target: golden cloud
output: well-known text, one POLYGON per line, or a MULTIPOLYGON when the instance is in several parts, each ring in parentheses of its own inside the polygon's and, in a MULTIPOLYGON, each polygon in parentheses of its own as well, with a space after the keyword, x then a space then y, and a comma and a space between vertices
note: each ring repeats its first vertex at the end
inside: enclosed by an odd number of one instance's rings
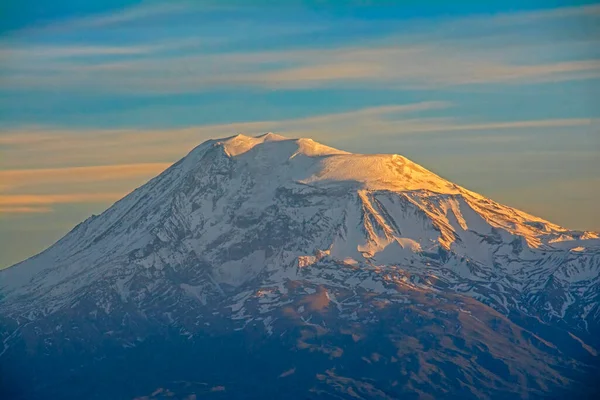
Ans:
POLYGON ((140 164, 129 164, 63 168, 26 169, 6 170, 0 170, 0 180, 3 184, 2 191, 6 191, 9 188, 13 189, 17 187, 57 184, 121 180, 127 180, 140 177, 151 177, 156 175, 170 166, 170 163, 142 163, 140 164))
POLYGON ((38 195, 0 195, 0 207, 6 207, 6 209, 10 209, 12 207, 23 207, 39 205, 67 204, 72 203, 92 203, 112 201, 118 200, 119 198, 123 197, 124 193, 80 193, 78 194, 60 194, 38 195))
POLYGON ((8 215, 19 214, 31 214, 48 213, 53 211, 53 209, 49 207, 38 207, 18 206, 14 206, 6 207, 0 206, 0 215, 5 215, 10 214, 8 215))

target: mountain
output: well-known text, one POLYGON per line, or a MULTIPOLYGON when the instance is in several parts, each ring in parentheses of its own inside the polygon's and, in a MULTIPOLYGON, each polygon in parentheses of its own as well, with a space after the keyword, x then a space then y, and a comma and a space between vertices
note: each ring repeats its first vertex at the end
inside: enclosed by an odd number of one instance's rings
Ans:
POLYGON ((557 398, 593 395, 595 377, 600 371, 600 236, 596 233, 569 230, 491 200, 448 181, 401 156, 352 154, 305 139, 290 139, 269 133, 258 137, 238 136, 205 142, 151 181, 126 196, 100 215, 88 218, 47 250, 0 273, 0 398, 18 399, 287 398, 291 399, 500 398, 557 398))

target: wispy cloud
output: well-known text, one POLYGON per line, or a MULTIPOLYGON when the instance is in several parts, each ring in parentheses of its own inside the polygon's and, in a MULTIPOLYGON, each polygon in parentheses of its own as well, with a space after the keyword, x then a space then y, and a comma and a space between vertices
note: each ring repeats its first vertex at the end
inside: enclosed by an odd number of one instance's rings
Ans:
POLYGON ((57 185, 74 184, 89 182, 113 181, 126 180, 151 177, 156 175, 170 166, 170 163, 142 163, 138 164, 123 164, 82 167, 60 168, 30 169, 20 169, 0 170, 0 180, 4 184, 0 191, 5 193, 11 191, 27 189, 32 190, 38 190, 45 187, 53 187, 57 185))
POLYGON ((407 131, 412 133, 439 132, 469 131, 504 130, 510 129, 543 128, 573 127, 580 126, 591 126, 599 121, 594 119, 576 118, 569 119, 552 119, 538 120, 516 121, 501 122, 473 123, 468 124, 458 123, 426 124, 420 127, 416 126, 409 131, 407 131))
MULTIPOLYGON (((138 186, 169 167, 172 163, 141 163, 139 164, 128 164, 82 167, 34 169, 20 169, 0 170, 0 180, 3 184, 0 188, 0 214, 19 214, 44 213, 53 211, 52 206, 59 204, 86 203, 104 203, 116 200, 128 192, 134 187, 138 186)), ((32 145, 33 141, 27 144, 32 145)))
POLYGON ((176 0, 163 3, 144 1, 140 4, 124 8, 101 14, 83 17, 75 18, 65 21, 51 23, 41 28, 36 28, 43 31, 106 27, 117 25, 126 24, 155 17, 176 14, 184 13, 192 9, 197 9, 193 2, 176 0))
MULTIPOLYGON (((11 67, 3 76, 0 88, 15 90, 64 90, 91 93, 193 93, 210 89, 249 87, 269 89, 303 89, 319 87, 420 89, 435 89, 445 86, 504 84, 525 84, 587 79, 600 77, 600 60, 582 51, 575 53, 573 44, 591 48, 600 43, 595 35, 582 36, 565 25, 564 32, 555 27, 554 37, 530 30, 516 38, 514 26, 526 23, 538 24, 563 18, 591 18, 600 24, 600 6, 590 6, 452 19, 448 19, 432 26, 430 31, 409 30, 400 34, 381 33, 375 37, 356 42, 339 42, 328 47, 312 44, 309 37, 295 46, 277 46, 272 50, 261 50, 262 46, 253 43, 254 51, 228 47, 207 51, 201 46, 189 45, 207 40, 202 33, 189 30, 167 43, 140 40, 130 41, 125 37, 121 46, 80 43, 62 46, 38 44, 28 47, 7 42, 0 49, 0 54, 7 58, 11 67), (539 50, 552 45, 551 52, 539 50)), ((126 25, 132 21, 193 11, 207 12, 193 3, 176 2, 165 4, 147 3, 108 15, 92 17, 70 22, 67 28, 75 32, 83 26, 126 25)), ((223 33, 219 40, 242 41, 247 44, 260 41, 254 28, 242 37, 236 28, 223 33)), ((271 34, 277 36, 277 27, 271 34)))
POLYGON ((513 25, 517 23, 530 23, 537 22, 541 20, 558 19, 569 17, 594 16, 600 15, 600 5, 596 4, 589 4, 591 5, 575 6, 531 11, 516 13, 504 13, 490 18, 491 23, 506 25, 506 24, 513 25))
POLYGON ((112 201, 117 200, 126 193, 76 193, 74 194, 57 194, 35 195, 0 195, 0 207, 6 207, 7 210, 11 207, 18 207, 42 205, 67 204, 72 203, 94 203, 112 201))
POLYGON ((203 56, 176 56, 153 59, 99 62, 87 66, 69 63, 51 64, 40 70, 37 65, 14 72, 2 85, 6 88, 39 89, 59 88, 80 91, 146 93, 150 92, 173 93, 190 93, 217 87, 237 87, 244 86, 289 89, 298 89, 318 87, 394 87, 398 89, 429 89, 444 86, 503 83, 510 84, 524 84, 600 77, 600 60, 580 60, 526 64, 515 61, 499 59, 498 55, 485 50, 470 50, 429 46, 409 47, 387 47, 367 49, 355 48, 341 48, 328 50, 211 54, 203 56))
MULTIPOLYGON (((148 1, 144 1, 139 4, 105 13, 48 24, 44 29, 98 28, 125 25, 153 18, 194 13, 229 12, 241 12, 256 9, 260 12, 265 9, 260 7, 260 2, 240 2, 228 5, 221 1, 196 1, 175 0, 163 3, 148 1)), ((513 12, 505 12, 494 15, 451 18, 438 18, 437 23, 445 25, 459 24, 464 27, 467 23, 479 24, 512 25, 520 23, 532 23, 547 20, 559 19, 571 17, 592 16, 600 14, 600 6, 595 4, 579 6, 569 6, 560 8, 513 12)), ((268 1, 271 10, 284 9, 291 5, 296 11, 300 11, 303 7, 298 7, 302 2, 293 3, 279 4, 275 7, 268 1)), ((408 20, 408 24, 419 24, 424 21, 418 18, 415 23, 408 20)))
POLYGON ((32 214, 49 213, 53 211, 53 209, 49 207, 41 207, 19 206, 10 206, 8 207, 0 206, 0 216, 11 215, 28 214, 32 214))
POLYGON ((17 48, 5 46, 0 48, 0 58, 6 60, 10 59, 14 63, 18 59, 43 59, 70 58, 94 56, 127 55, 146 54, 157 48, 152 46, 95 46, 91 45, 77 46, 64 46, 50 45, 42 46, 38 45, 25 48, 17 48))

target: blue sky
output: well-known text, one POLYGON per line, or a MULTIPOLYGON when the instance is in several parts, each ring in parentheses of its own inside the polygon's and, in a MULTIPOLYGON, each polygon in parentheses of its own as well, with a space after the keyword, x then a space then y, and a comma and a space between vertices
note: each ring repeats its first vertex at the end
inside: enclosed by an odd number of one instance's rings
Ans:
POLYGON ((505 1, 501 2, 383 1, 170 1, 156 2, 28 0, 3 4, 0 22, 0 267, 9 265, 42 250, 91 213, 97 213, 208 138, 275 131, 290 136, 305 136, 351 152, 392 152, 402 154, 465 187, 570 228, 600 230, 600 214, 596 205, 600 190, 600 108, 596 104, 600 94, 600 4, 581 1, 505 1))

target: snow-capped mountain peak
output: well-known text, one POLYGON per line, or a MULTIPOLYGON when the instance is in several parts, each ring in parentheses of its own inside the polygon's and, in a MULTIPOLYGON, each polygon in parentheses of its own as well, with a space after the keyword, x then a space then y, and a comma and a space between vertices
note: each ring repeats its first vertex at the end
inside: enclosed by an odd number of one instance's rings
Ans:
POLYGON ((269 335, 273 332, 272 321, 290 313, 290 287, 307 287, 307 299, 299 300, 303 310, 317 309, 320 304, 335 304, 339 318, 356 318, 352 299, 338 300, 349 293, 370 293, 381 301, 394 303, 403 292, 457 295, 494 309, 500 315, 533 318, 543 323, 569 327, 569 331, 590 355, 600 349, 600 239, 597 233, 572 231, 496 202, 446 180, 402 156, 390 154, 352 154, 306 139, 290 139, 270 133, 256 137, 240 135, 207 141, 151 181, 126 196, 100 215, 85 220, 49 249, 0 273, 0 315, 10 329, 4 333, 4 352, 8 351, 23 325, 34 326, 75 313, 103 315, 107 322, 119 318, 133 318, 142 325, 151 321, 190 329, 214 313, 222 316, 226 308, 235 329, 241 329, 252 321, 261 321, 269 335), (204 313, 188 314, 196 307, 202 307, 204 313))

